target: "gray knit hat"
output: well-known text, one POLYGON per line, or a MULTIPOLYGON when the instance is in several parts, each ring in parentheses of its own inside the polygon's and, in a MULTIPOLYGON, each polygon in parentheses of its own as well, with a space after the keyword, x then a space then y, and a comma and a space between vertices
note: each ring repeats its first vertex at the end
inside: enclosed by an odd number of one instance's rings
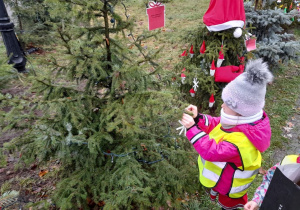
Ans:
POLYGON ((223 90, 222 95, 222 99, 226 105, 236 112, 244 116, 251 116, 256 114, 264 108, 265 102, 266 87, 268 82, 271 82, 273 79, 273 74, 269 71, 267 63, 264 63, 262 59, 258 59, 250 61, 246 64, 245 72, 240 75, 228 84, 223 90))

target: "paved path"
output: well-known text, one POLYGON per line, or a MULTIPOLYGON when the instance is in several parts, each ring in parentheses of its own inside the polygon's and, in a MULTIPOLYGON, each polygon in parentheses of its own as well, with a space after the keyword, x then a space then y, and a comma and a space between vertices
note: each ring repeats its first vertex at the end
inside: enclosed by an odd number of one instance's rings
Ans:
POLYGON ((274 159, 274 164, 281 161, 284 156, 288 154, 296 154, 300 153, 300 98, 299 98, 295 106, 294 106, 297 111, 295 115, 290 117, 287 121, 288 122, 284 129, 283 130, 282 135, 287 138, 289 142, 285 145, 284 144, 284 148, 275 150, 273 155, 274 159))

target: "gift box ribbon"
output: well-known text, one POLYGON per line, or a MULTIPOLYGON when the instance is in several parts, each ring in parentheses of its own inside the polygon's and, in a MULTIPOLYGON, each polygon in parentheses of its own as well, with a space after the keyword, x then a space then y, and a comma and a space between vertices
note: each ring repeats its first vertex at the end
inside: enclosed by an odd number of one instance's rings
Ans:
POLYGON ((151 8, 152 8, 160 6, 162 4, 159 2, 149 2, 150 9, 151 8))

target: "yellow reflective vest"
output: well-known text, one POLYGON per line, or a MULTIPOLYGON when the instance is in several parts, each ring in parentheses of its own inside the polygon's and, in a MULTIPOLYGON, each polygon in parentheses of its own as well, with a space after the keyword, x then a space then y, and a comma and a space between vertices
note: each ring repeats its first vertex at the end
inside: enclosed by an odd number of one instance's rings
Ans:
MULTIPOLYGON (((222 141, 228 142, 234 145, 237 149, 240 155, 242 163, 241 167, 237 167, 233 164, 230 165, 235 169, 233 179, 231 176, 232 182, 231 187, 228 196, 231 198, 239 198, 245 195, 252 182, 256 176, 261 165, 262 157, 261 159, 261 154, 256 148, 249 140, 244 133, 240 132, 233 132, 229 133, 221 129, 221 123, 211 131, 209 135, 210 139, 214 140, 218 143, 222 141)), ((205 160, 199 156, 198 160, 199 170, 200 176, 199 177, 201 184, 208 188, 212 188, 216 186, 221 177, 223 171, 228 163, 229 162, 211 162, 205 160)))
POLYGON ((280 165, 284 165, 289 164, 297 163, 297 158, 300 156, 296 155, 287 155, 289 156, 285 156, 283 160, 281 161, 280 165))

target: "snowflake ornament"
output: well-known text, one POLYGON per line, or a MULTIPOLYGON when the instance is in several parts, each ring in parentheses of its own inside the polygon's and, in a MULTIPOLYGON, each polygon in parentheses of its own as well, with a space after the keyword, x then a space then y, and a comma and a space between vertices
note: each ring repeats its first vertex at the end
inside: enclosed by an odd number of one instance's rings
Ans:
POLYGON ((193 82, 193 87, 194 91, 197 91, 197 89, 199 86, 199 84, 198 86, 199 82, 196 77, 195 79, 194 77, 193 82))
POLYGON ((176 130, 180 130, 179 136, 180 135, 181 135, 183 132, 185 136, 187 131, 187 130, 185 126, 184 126, 180 120, 178 122, 183 126, 181 126, 177 128, 176 129, 176 130))

